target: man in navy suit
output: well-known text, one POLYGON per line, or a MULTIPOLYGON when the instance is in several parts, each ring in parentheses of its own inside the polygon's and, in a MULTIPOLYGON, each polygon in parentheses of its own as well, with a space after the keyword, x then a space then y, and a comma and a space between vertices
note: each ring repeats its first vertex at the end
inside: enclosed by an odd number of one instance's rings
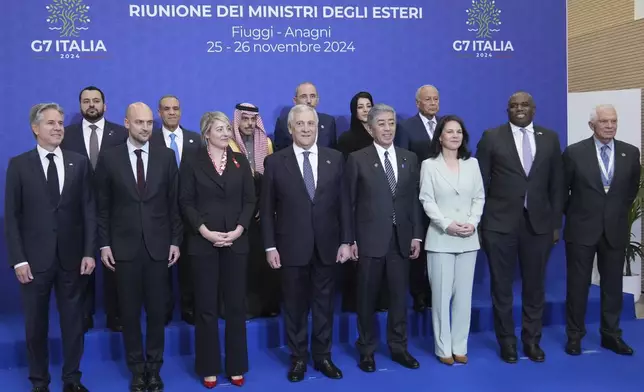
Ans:
POLYGON ((292 382, 303 381, 308 356, 307 319, 311 308, 313 325, 312 329, 311 346, 315 369, 332 379, 342 378, 342 372, 331 362, 331 348, 332 342, 335 264, 349 259, 351 255, 349 245, 351 241, 348 199, 342 192, 342 180, 344 160, 340 152, 315 144, 319 122, 314 108, 300 104, 291 109, 288 116, 289 130, 293 138, 292 146, 268 156, 266 160, 260 202, 260 213, 267 261, 273 269, 282 268, 282 284, 284 295, 284 318, 292 360, 288 378, 292 382))
POLYGON ((96 237, 96 209, 92 184, 90 162, 84 157, 71 151, 64 151, 59 147, 64 135, 62 107, 54 103, 34 105, 30 113, 31 126, 37 142, 36 148, 11 159, 7 170, 5 194, 5 232, 9 263, 19 280, 25 320, 29 378, 33 385, 32 392, 48 392, 50 383, 48 342, 49 308, 51 291, 54 287, 60 318, 64 359, 63 372, 64 392, 83 392, 88 390, 80 383, 81 374, 79 368, 84 346, 82 289, 84 277, 91 275, 95 267, 96 237))
MULTIPOLYGON (((335 148, 337 143, 337 135, 335 118, 327 114, 317 112, 318 120, 317 145, 322 147, 335 148)), ((309 82, 304 82, 297 86, 293 100, 294 105, 303 104, 315 109, 319 102, 319 96, 315 85, 309 82)), ((286 148, 292 144, 292 140, 287 121, 287 115, 289 112, 284 111, 276 121, 274 133, 275 149, 277 151, 286 148)))
MULTIPOLYGON (((195 154, 199 148, 201 138, 198 133, 185 129, 180 125, 182 112, 179 98, 173 95, 165 95, 158 102, 158 113, 162 121, 161 129, 154 130, 150 139, 152 145, 164 146, 173 150, 179 168, 183 158, 195 154)), ((178 264, 178 278, 180 295, 181 317, 187 323, 194 325, 194 289, 191 276, 191 267, 188 252, 183 249, 181 258, 178 264)), ((168 291, 169 295, 166 310, 166 325, 171 321, 174 308, 173 283, 173 275, 170 270, 168 276, 168 291)), ((187 241, 183 241, 184 247, 187 241)))
MULTIPOLYGON (((439 120, 437 114, 439 110, 439 93, 435 86, 429 85, 424 85, 417 90, 415 99, 418 113, 401 123, 396 133, 395 145, 413 152, 417 155, 419 164, 428 158, 433 135, 439 120)), ((410 264, 410 292, 414 301, 414 309, 418 312, 424 311, 431 303, 431 290, 429 284, 425 251, 421 253, 419 262, 410 264)), ((429 226, 429 218, 423 213, 423 220, 425 232, 429 226)))
MULTIPOLYGON (((79 97, 81 114, 83 118, 82 122, 65 127, 65 137, 60 145, 62 149, 76 152, 88 158, 92 164, 90 168, 93 173, 100 154, 111 147, 124 143, 127 138, 127 132, 124 127, 107 121, 104 116, 107 107, 104 93, 98 88, 94 86, 89 86, 81 90, 79 97)), ((107 327, 116 332, 122 331, 122 325, 120 321, 114 274, 107 269, 103 269, 104 301, 107 318, 107 327)), ((84 327, 85 331, 93 327, 93 317, 95 310, 95 274, 84 277, 86 283, 81 296, 84 306, 84 327)))

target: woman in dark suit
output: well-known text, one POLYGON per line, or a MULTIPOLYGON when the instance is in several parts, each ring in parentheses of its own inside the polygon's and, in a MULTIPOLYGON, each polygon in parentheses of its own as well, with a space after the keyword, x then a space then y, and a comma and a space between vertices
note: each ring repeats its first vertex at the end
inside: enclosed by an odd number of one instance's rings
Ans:
POLYGON ((234 385, 241 386, 244 382, 243 374, 248 371, 248 361, 245 316, 246 273, 249 245, 246 231, 249 225, 255 209, 256 200, 252 174, 248 161, 242 154, 233 152, 228 146, 231 128, 229 119, 222 112, 208 112, 201 118, 200 127, 204 146, 181 165, 179 198, 182 211, 189 224, 188 251, 192 258, 192 266, 195 289, 195 335, 196 371, 208 389, 217 385, 217 375, 221 372, 218 324, 218 291, 221 284, 226 310, 225 345, 225 372, 234 385))

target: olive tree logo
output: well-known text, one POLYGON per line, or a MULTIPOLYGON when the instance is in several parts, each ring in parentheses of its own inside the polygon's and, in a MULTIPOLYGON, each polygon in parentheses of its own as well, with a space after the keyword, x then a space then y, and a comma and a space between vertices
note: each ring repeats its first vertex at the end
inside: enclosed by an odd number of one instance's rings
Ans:
POLYGON ((60 37, 75 37, 79 36, 81 30, 88 30, 83 25, 90 22, 87 12, 91 8, 84 4, 82 0, 54 0, 51 4, 45 7, 48 11, 49 15, 46 21, 54 27, 49 27, 50 30, 55 30, 60 31, 60 37))
POLYGON ((499 18, 501 11, 496 8, 495 1, 481 0, 477 1, 473 0, 471 8, 466 11, 468 18, 466 24, 474 27, 467 30, 470 31, 476 31, 476 38, 491 38, 493 32, 501 31, 498 29, 493 29, 489 26, 494 25, 498 26, 502 23, 499 18))

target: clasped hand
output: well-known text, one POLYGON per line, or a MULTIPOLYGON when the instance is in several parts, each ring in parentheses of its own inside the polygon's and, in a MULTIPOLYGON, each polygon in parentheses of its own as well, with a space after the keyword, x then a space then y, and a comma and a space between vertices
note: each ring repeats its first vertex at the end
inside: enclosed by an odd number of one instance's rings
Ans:
POLYGON ((231 246, 234 241, 240 237, 243 231, 243 227, 239 226, 235 230, 228 232, 220 232, 207 230, 209 231, 203 236, 216 247, 227 247, 231 246))
POLYGON ((453 236, 466 237, 470 236, 474 233, 476 229, 474 225, 467 223, 460 223, 454 221, 448 226, 447 231, 448 234, 453 236))

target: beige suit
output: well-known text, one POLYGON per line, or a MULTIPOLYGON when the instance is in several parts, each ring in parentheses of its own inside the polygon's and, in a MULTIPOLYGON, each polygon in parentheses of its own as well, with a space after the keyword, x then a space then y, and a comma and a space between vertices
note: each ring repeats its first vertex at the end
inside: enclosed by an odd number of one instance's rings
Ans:
POLYGON ((425 212, 430 219, 430 223, 425 240, 425 248, 428 253, 428 272, 432 293, 432 317, 436 356, 447 358, 453 355, 466 355, 471 313, 471 299, 475 265, 477 253, 480 246, 477 232, 467 237, 455 236, 447 233, 447 229, 452 222, 467 223, 477 226, 483 211, 485 194, 480 170, 476 158, 459 159, 458 172, 449 169, 441 154, 437 158, 426 159, 422 164, 420 178, 420 192, 419 197, 425 212))

